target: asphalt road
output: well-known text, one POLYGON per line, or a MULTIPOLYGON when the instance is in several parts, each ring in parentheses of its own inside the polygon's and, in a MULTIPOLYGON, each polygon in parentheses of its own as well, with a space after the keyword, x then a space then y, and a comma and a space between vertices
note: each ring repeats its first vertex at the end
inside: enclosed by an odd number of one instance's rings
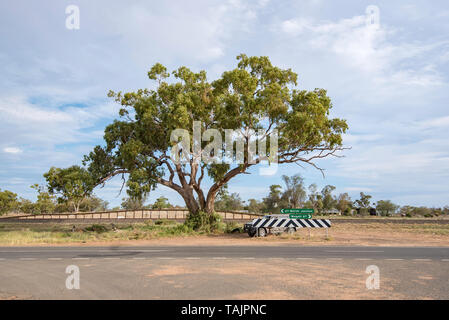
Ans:
POLYGON ((0 299, 449 299, 449 248, 425 247, 405 248, 393 247, 315 246, 195 246, 85 247, 0 247, 0 299), (366 288, 367 268, 374 265, 380 269, 380 288, 373 291, 366 288), (80 289, 69 289, 66 284, 69 275, 66 269, 71 266, 79 267, 80 289))
POLYGON ((330 258, 353 259, 375 259, 434 260, 449 261, 449 247, 373 247, 351 246, 236 246, 149 246, 119 247, 115 246, 95 247, 0 247, 0 260, 13 259, 29 260, 42 259, 50 259, 117 258, 129 259, 138 258, 223 258, 255 258, 259 259, 280 258, 314 258, 323 259, 330 258))

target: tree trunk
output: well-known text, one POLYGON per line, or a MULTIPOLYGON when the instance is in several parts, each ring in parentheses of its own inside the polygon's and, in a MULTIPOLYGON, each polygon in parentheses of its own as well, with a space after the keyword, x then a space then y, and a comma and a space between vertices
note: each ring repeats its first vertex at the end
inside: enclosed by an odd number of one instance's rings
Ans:
POLYGON ((197 214, 200 210, 200 209, 199 205, 194 196, 192 192, 183 192, 181 193, 180 193, 184 200, 188 210, 189 210, 189 212, 193 214, 197 214))
POLYGON ((209 193, 206 200, 201 202, 198 201, 195 197, 192 191, 190 190, 185 190, 181 191, 179 190, 175 190, 181 195, 185 202, 186 206, 190 213, 195 214, 196 214, 201 211, 203 211, 211 215, 214 211, 215 200, 217 191, 213 192, 209 192, 209 193))
POLYGON ((215 205, 216 193, 219 191, 217 190, 216 192, 212 192, 210 191, 207 197, 205 206, 204 211, 209 214, 211 214, 215 211, 214 206, 215 205))

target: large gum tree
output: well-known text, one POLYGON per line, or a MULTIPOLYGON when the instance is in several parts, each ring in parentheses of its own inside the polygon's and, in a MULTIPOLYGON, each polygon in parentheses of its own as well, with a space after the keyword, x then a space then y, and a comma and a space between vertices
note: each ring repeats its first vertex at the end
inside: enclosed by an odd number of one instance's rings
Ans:
POLYGON ((155 82, 154 89, 142 89, 126 93, 110 91, 109 96, 121 105, 120 118, 106 127, 104 136, 105 146, 97 146, 83 160, 98 185, 120 174, 130 196, 139 197, 151 191, 159 184, 175 190, 183 199, 192 216, 201 212, 213 213, 215 198, 220 189, 236 176, 248 172, 249 168, 262 163, 260 157, 250 162, 247 148, 254 132, 262 132, 267 141, 277 130, 278 142, 276 151, 268 147, 267 156, 271 159, 277 158, 278 165, 288 163, 309 164, 321 170, 316 164, 315 160, 337 154, 342 148, 342 135, 347 129, 346 120, 330 118, 331 100, 324 89, 309 91, 297 89, 297 74, 290 69, 284 70, 272 65, 268 57, 250 57, 242 54, 237 57, 238 63, 235 69, 224 72, 219 79, 209 83, 204 70, 196 73, 185 67, 181 67, 170 74, 162 64, 155 64, 148 73, 148 77, 155 82), (201 132, 210 129, 232 129, 240 133, 245 144, 243 160, 238 163, 212 164, 193 160, 179 163, 172 160, 171 151, 174 145, 170 138, 174 129, 184 129, 192 132, 193 121, 201 121, 201 132), (206 190, 203 185, 205 174, 211 178, 213 184, 206 190))

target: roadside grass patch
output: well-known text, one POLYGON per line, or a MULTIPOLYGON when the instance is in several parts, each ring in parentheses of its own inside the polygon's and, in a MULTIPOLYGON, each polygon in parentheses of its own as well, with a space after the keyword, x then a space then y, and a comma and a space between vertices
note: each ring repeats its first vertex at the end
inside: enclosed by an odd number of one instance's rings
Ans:
MULTIPOLYGON (((188 224, 183 224, 175 221, 165 220, 154 221, 148 220, 137 223, 120 222, 96 224, 50 223, 7 223, 0 225, 0 245, 51 244, 101 242, 135 240, 147 240, 163 238, 199 236, 204 235, 221 235, 241 233, 243 228, 241 223, 219 221, 213 231, 206 228, 195 230, 188 224)), ((336 224, 331 227, 327 239, 323 230, 311 230, 311 237, 306 229, 302 229, 291 235, 284 233, 277 236, 269 236, 265 238, 258 238, 254 241, 271 241, 275 238, 288 240, 303 241, 307 243, 322 242, 337 242, 342 233, 346 238, 354 231, 355 237, 364 237, 364 232, 370 232, 381 239, 383 235, 400 234, 412 239, 419 238, 419 235, 429 235, 440 238, 449 236, 449 225, 430 223, 423 224, 373 223, 359 224, 354 223, 336 224)))
POLYGON ((362 224, 356 223, 354 224, 350 223, 346 224, 335 224, 331 227, 337 230, 359 230, 357 231, 364 230, 387 231, 388 232, 404 232, 416 234, 426 234, 448 236, 449 234, 449 224, 425 223, 426 224, 404 223, 370 223, 362 224))
POLYGON ((98 224, 92 224, 94 225, 84 228, 84 231, 90 232, 103 233, 108 231, 108 228, 106 226, 98 224))
MULTIPOLYGON (((160 221, 149 221, 130 224, 111 223, 87 225, 61 224, 23 224, 19 223, 15 224, 4 224, 0 230, 0 245, 11 245, 65 243, 83 243, 97 241, 145 240, 168 237, 180 237, 196 235, 204 235, 211 234, 204 230, 195 231, 187 225, 174 221, 160 221)), ((224 233, 217 230, 216 233, 224 233)))
POLYGON ((224 233, 243 233, 243 226, 241 223, 231 222, 225 222, 220 226, 224 233))

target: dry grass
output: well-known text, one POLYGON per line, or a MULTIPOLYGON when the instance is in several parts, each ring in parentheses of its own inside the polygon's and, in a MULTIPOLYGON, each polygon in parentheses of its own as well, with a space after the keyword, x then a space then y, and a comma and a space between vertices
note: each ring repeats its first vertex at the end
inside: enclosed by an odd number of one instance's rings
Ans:
POLYGON ((20 223, 0 225, 0 245, 27 245, 50 244, 102 244, 111 242, 125 244, 139 244, 202 245, 272 245, 287 244, 310 245, 382 245, 386 246, 397 245, 405 246, 428 245, 449 245, 449 225, 431 223, 425 224, 369 223, 364 224, 354 223, 335 224, 329 229, 327 238, 324 229, 302 229, 292 235, 283 234, 264 238, 250 238, 245 234, 228 234, 224 232, 229 228, 224 228, 220 231, 213 234, 195 232, 178 223, 166 221, 158 223, 151 223, 117 224, 115 231, 110 224, 94 225, 77 225, 76 230, 72 231, 72 224, 42 224, 32 223, 26 224, 20 223))
POLYGON ((50 244, 76 243, 120 241, 137 240, 145 240, 164 237, 181 236, 200 234, 191 230, 181 224, 164 222, 160 224, 148 223, 125 224, 117 225, 114 227, 110 224, 98 224, 78 226, 73 230, 73 225, 63 224, 10 224, 0 225, 0 245, 50 244))

